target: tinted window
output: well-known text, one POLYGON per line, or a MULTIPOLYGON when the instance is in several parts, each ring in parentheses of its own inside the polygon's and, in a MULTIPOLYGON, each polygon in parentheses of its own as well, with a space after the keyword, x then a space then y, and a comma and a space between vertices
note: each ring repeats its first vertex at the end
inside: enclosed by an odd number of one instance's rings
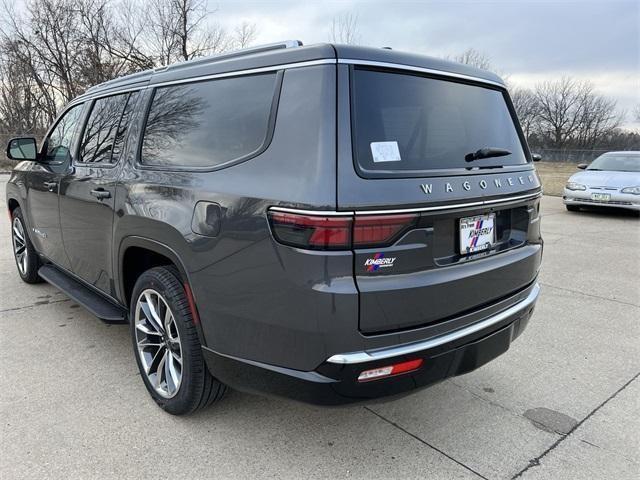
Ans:
POLYGON ((97 99, 94 103, 85 127, 80 148, 80 152, 78 161, 82 163, 111 163, 113 146, 120 119, 127 101, 128 94, 123 94, 97 99))
POLYGON ((129 94, 123 114, 120 120, 113 145, 111 161, 113 163, 117 163, 121 154, 126 134, 132 119, 134 109, 138 98, 139 92, 133 92, 129 94))
POLYGON ((66 112, 56 125, 50 134, 47 140, 46 160, 51 161, 66 161, 71 159, 71 149, 73 145, 74 136, 82 110, 82 105, 76 105, 66 112))
POLYGON ((497 90, 414 75, 357 69, 354 72, 353 87, 354 149, 360 169, 365 172, 380 173, 419 173, 425 170, 522 164, 527 161, 512 118, 502 93, 497 90), (465 155, 487 147, 506 149, 510 151, 510 155, 476 160, 471 164, 465 161, 465 155))
POLYGON ((640 172, 640 154, 604 154, 593 161, 586 170, 620 171, 640 172))
POLYGON ((141 162, 148 165, 200 167, 214 167, 250 155, 262 147, 267 138, 271 108, 276 82, 276 73, 248 76, 157 88, 155 92, 146 125, 141 154, 141 162))

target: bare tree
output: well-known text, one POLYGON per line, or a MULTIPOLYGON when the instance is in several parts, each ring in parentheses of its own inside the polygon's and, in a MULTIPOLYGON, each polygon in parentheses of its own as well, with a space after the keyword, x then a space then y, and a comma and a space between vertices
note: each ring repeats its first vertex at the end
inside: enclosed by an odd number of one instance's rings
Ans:
POLYGON ((590 82, 576 80, 569 77, 565 77, 559 80, 543 82, 537 85, 534 91, 535 105, 536 109, 534 127, 541 142, 558 149, 567 148, 582 148, 590 149, 594 148, 605 138, 613 133, 621 124, 624 116, 624 112, 617 112, 616 102, 597 93, 590 82))
POLYGON ((254 23, 250 23, 244 20, 240 25, 236 27, 234 31, 233 46, 239 49, 246 48, 252 44, 255 39, 257 35, 257 27, 254 23))
POLYGON ((469 48, 461 53, 451 56, 447 56, 446 58, 453 61, 489 71, 492 67, 491 59, 485 54, 473 48, 469 48))
POLYGON ((523 130, 525 137, 529 138, 534 131, 537 119, 538 119, 539 107, 534 92, 525 88, 516 88, 511 88, 511 98, 517 115, 523 130))
POLYGON ((207 21, 214 12, 208 11, 206 0, 150 0, 148 16, 149 20, 146 39, 149 44, 150 50, 158 52, 154 62, 163 66, 179 60, 188 60, 204 55, 226 51, 230 46, 230 41, 224 29, 218 25, 207 21))
POLYGON ((59 107, 86 90, 88 86, 103 82, 121 75, 203 55, 225 51, 235 45, 246 46, 254 39, 257 29, 255 25, 245 22, 236 29, 234 39, 212 20, 214 12, 207 9, 206 0, 28 0, 24 8, 16 9, 12 0, 0 0, 3 10, 0 20, 0 112, 3 128, 14 128, 24 131, 52 121, 59 107), (28 119, 29 128, 17 118, 28 119))
POLYGON ((332 20, 329 37, 331 42, 346 44, 358 44, 360 40, 360 36, 358 32, 358 16, 350 13, 335 16, 332 20))
MULTIPOLYGON (((45 103, 47 99, 43 99, 41 90, 39 89, 28 65, 20 59, 14 57, 11 50, 2 48, 0 56, 0 132, 29 133, 38 137, 46 127, 49 119, 46 108, 42 108, 45 103)), ((53 108, 55 113, 55 104, 53 108)))
POLYGON ((557 81, 548 81, 538 84, 535 89, 535 94, 539 109, 538 117, 540 134, 550 137, 555 148, 563 148, 569 139, 576 131, 579 125, 580 118, 580 107, 583 85, 567 76, 557 81))

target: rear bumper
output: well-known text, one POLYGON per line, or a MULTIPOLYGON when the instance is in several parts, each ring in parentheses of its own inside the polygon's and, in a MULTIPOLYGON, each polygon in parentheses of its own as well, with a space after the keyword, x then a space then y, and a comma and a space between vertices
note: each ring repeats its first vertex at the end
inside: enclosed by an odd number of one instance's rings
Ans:
POLYGON ((207 348, 203 350, 208 367, 212 374, 224 383, 238 390, 285 397, 308 403, 324 405, 338 405, 404 394, 433 384, 450 377, 467 373, 483 365, 507 351, 512 341, 522 333, 531 317, 540 289, 536 283, 524 299, 505 310, 459 330, 418 342, 369 351, 353 352, 332 356, 314 371, 299 371, 219 354, 207 348), (362 371, 419 358, 424 360, 423 367, 414 372, 378 380, 361 383, 356 380, 362 371))

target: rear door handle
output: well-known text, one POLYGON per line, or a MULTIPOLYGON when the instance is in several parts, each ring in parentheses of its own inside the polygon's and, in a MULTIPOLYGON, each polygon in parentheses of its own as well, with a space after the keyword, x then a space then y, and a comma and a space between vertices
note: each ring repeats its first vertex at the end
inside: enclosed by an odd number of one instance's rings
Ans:
POLYGON ((90 191, 91 195, 95 197, 99 200, 101 200, 106 199, 111 197, 111 193, 108 191, 101 189, 95 189, 90 191))
POLYGON ((57 187, 58 183, 56 182, 44 182, 43 185, 50 191, 52 191, 57 187))

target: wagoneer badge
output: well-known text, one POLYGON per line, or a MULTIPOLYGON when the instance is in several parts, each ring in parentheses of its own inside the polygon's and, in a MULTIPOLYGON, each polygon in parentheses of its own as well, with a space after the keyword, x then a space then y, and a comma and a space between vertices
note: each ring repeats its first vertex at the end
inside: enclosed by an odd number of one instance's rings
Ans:
MULTIPOLYGON (((483 190, 487 188, 490 184, 484 179, 482 179, 477 182, 464 181, 459 184, 448 182, 444 184, 445 193, 452 193, 457 189, 461 188, 466 192, 478 187, 483 190)), ((509 177, 505 179, 497 178, 492 180, 496 188, 503 188, 504 185, 513 186, 518 184, 525 185, 525 183, 534 184, 534 175, 527 175, 525 176, 509 177)), ((422 183, 420 186, 423 192, 427 195, 433 193, 433 184, 422 183)))

